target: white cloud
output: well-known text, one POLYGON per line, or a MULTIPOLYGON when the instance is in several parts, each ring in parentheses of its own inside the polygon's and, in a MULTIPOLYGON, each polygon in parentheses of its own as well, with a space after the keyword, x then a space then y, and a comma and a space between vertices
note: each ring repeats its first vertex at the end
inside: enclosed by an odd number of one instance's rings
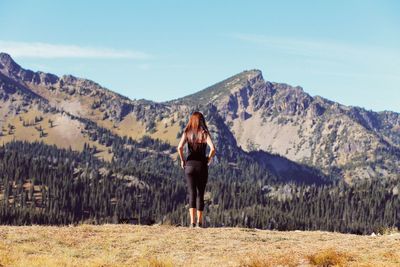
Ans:
POLYGON ((372 46, 327 40, 309 39, 303 39, 271 36, 256 34, 246 34, 238 33, 232 35, 233 38, 247 42, 261 45, 291 54, 311 57, 315 58, 336 59, 336 60, 343 59, 357 59, 361 61, 372 59, 371 60, 389 61, 388 60, 394 57, 399 57, 400 55, 398 50, 387 49, 386 47, 372 46))
POLYGON ((100 47, 80 46, 76 45, 54 44, 35 42, 23 42, 1 41, 0 39, 0 52, 5 52, 16 58, 82 58, 105 59, 147 59, 153 57, 145 52, 129 50, 119 50, 108 48, 100 47))
POLYGON ((398 64, 400 57, 400 50, 376 45, 371 45, 359 43, 352 43, 336 41, 315 39, 301 39, 289 37, 281 37, 258 34, 249 34, 238 33, 230 35, 232 38, 266 48, 270 52, 280 55, 290 55, 290 58, 301 59, 303 64, 307 64, 309 66, 313 65, 318 67, 323 66, 324 70, 339 68, 344 73, 354 72, 355 70, 364 72, 360 75, 366 75, 396 76, 400 73, 400 68, 398 64))

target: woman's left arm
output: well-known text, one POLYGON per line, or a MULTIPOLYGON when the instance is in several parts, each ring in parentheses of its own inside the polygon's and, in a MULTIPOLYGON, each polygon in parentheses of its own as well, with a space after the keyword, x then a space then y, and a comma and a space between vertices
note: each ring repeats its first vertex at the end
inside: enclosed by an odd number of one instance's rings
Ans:
POLYGON ((210 134, 208 134, 207 137, 207 143, 210 147, 210 152, 208 158, 207 156, 208 166, 210 163, 212 158, 215 154, 216 152, 214 144, 211 138, 210 134))
POLYGON ((183 132, 181 139, 178 145, 178 151, 181 162, 181 166, 183 169, 186 163, 185 159, 184 158, 183 152, 184 146, 186 142, 186 134, 187 133, 183 132))

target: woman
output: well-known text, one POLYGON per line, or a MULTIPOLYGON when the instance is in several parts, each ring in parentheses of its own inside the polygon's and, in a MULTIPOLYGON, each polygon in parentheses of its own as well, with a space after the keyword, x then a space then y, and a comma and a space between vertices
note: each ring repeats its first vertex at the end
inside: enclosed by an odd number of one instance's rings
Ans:
POLYGON ((211 160, 215 154, 215 148, 205 121, 203 114, 197 111, 192 114, 179 142, 178 149, 181 162, 181 166, 184 170, 186 180, 189 193, 189 203, 190 227, 202 227, 203 223, 202 223, 204 204, 204 196, 205 188, 208 178, 208 166, 211 162, 211 160), (186 160, 183 155, 183 149, 186 142, 187 144, 189 153, 186 160), (210 147, 210 152, 208 157, 206 157, 206 151, 207 143, 210 147), (197 223, 195 224, 194 219, 196 212, 197 207, 197 223))

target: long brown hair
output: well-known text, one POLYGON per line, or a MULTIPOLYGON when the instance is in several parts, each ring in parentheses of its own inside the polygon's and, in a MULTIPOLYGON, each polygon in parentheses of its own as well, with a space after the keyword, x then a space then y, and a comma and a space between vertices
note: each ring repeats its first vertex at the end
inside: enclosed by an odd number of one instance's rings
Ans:
POLYGON ((187 125, 184 130, 184 133, 186 133, 187 139, 192 145, 194 145, 198 143, 204 143, 206 138, 209 133, 208 127, 207 127, 205 119, 202 113, 198 111, 196 111, 192 113, 192 114, 187 125))

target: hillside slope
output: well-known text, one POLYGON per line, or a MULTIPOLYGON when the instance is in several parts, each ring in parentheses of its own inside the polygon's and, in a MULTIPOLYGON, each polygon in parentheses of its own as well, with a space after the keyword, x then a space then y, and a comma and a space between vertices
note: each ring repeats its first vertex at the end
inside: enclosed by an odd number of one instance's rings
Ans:
POLYGON ((200 105, 211 102, 229 127, 239 146, 249 152, 259 150, 279 155, 297 163, 320 169, 327 175, 334 175, 344 178, 349 181, 355 179, 381 178, 398 179, 400 171, 400 114, 388 111, 376 112, 356 107, 342 105, 319 96, 311 96, 298 86, 294 87, 286 84, 265 81, 260 70, 251 70, 240 73, 196 93, 164 103, 182 105, 200 105))
POLYGON ((293 231, 285 232, 238 228, 212 228, 194 229, 164 225, 143 226, 135 225, 80 225, 65 227, 25 226, 20 227, 0 226, 0 266, 7 266, 193 266, 349 266, 400 266, 400 237, 399 233, 380 236, 363 236, 315 231, 293 231))

